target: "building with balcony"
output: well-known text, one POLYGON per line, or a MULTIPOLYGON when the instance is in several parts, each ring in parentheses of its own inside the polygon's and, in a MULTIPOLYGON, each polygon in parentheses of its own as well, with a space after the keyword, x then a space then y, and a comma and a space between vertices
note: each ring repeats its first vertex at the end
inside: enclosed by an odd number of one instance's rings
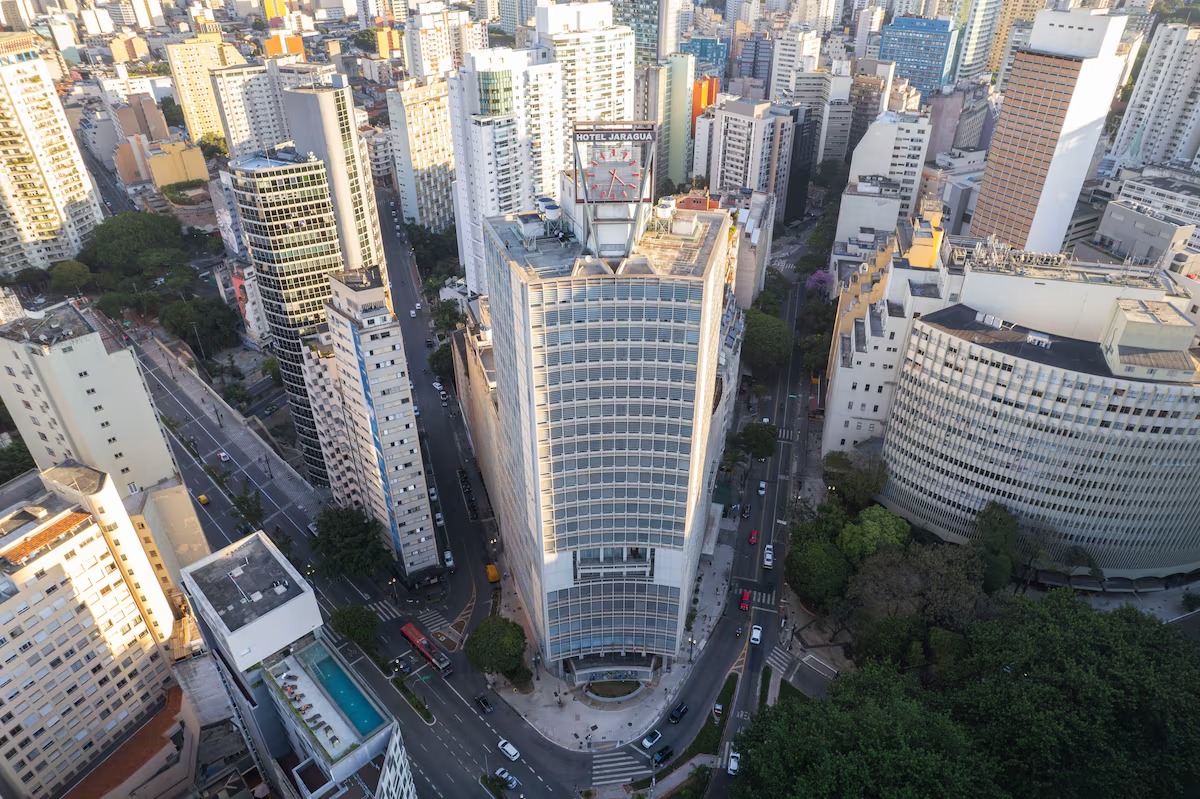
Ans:
MULTIPOLYGON (((440 233, 454 223, 455 165, 454 138, 451 125, 449 84, 442 78, 423 83, 410 78, 386 93, 391 129, 393 169, 398 187, 400 213, 406 223, 421 225, 440 233)), ((459 225, 466 226, 466 220, 460 220, 459 225)))

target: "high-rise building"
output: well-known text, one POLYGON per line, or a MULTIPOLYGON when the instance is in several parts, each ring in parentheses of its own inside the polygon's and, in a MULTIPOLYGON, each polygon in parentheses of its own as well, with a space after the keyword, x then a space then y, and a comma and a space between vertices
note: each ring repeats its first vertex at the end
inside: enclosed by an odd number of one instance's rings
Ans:
POLYGON ((656 163, 658 164, 656 193, 671 193, 675 187, 688 181, 692 163, 692 112, 695 59, 690 54, 672 53, 659 65, 636 67, 635 88, 635 119, 655 122, 658 126, 656 163))
POLYGON ((488 297, 495 380, 497 465, 488 478, 514 582, 528 610, 536 645, 545 661, 572 671, 577 681, 612 665, 601 655, 623 653, 622 668, 641 676, 678 656, 706 523, 708 497, 725 430, 724 417, 713 409, 729 400, 724 368, 737 368, 736 335, 726 323, 737 318, 731 287, 736 240, 726 211, 681 211, 670 200, 649 220, 654 130, 627 123, 577 127, 574 180, 564 174, 562 208, 488 218, 484 224, 490 292, 488 297), (659 320, 655 333, 643 321, 650 318, 659 320), (559 226, 571 233, 560 239, 559 226))
POLYGON ((920 187, 923 168, 931 132, 929 116, 910 113, 885 112, 872 122, 852 155, 848 179, 853 184, 873 176, 881 176, 895 181, 900 187, 899 218, 908 218, 918 210, 916 202, 920 187))
POLYGON ((813 164, 819 164, 826 161, 844 161, 852 151, 849 146, 855 107, 852 103, 851 90, 853 86, 853 79, 850 73, 850 63, 846 61, 834 61, 832 69, 793 73, 791 93, 780 96, 779 101, 787 104, 805 107, 811 117, 812 132, 813 164))
POLYGON ((7 484, 0 494, 0 594, 5 600, 0 615, 6 633, 0 640, 0 656, 6 664, 0 696, 7 710, 0 720, 0 737, 7 739, 0 761, 0 791, 6 796, 45 799, 62 796, 110 755, 116 745, 155 714, 172 686, 163 647, 176 625, 171 606, 157 584, 154 567, 138 543, 139 534, 123 504, 114 479, 102 471, 67 460, 42 472, 41 481, 20 480, 7 484))
POLYGON ((170 65, 177 99, 183 113, 188 135, 194 142, 207 134, 223 135, 220 110, 214 92, 211 71, 226 66, 245 64, 245 60, 233 45, 223 42, 220 34, 205 33, 187 41, 171 43, 166 46, 167 56, 170 65))
POLYGON ((878 6, 868 6, 857 13, 855 17, 855 37, 854 54, 856 59, 867 58, 873 36, 877 37, 881 33, 882 25, 885 14, 885 9, 878 6))
POLYGON ((992 139, 971 233, 976 236, 994 235, 1015 247, 1042 252, 1059 252, 1104 125, 1109 103, 1122 74, 1123 60, 1116 52, 1126 17, 1109 15, 1102 10, 1074 9, 1067 11, 1042 11, 1037 14, 1028 48, 1017 53, 997 126, 992 139))
POLYGON ((1005 48, 1013 25, 1019 21, 1032 22, 1039 11, 1048 7, 1046 0, 1003 0, 998 11, 988 55, 988 71, 994 74, 998 74, 1003 63, 1005 48))
POLYGON ((729 41, 715 36, 692 36, 682 38, 679 48, 680 52, 688 53, 696 56, 697 68, 697 73, 711 76, 717 80, 723 80, 727 73, 730 55, 729 41))
POLYGON ((499 26, 502 31, 510 35, 515 34, 518 26, 529 26, 534 17, 534 12, 537 0, 499 0, 499 26))
POLYGON ((427 79, 440 78, 461 66, 466 52, 488 48, 487 23, 475 21, 466 9, 449 7, 443 2, 424 2, 417 5, 416 13, 407 18, 404 27, 404 44, 406 69, 410 77, 427 79))
POLYGON ((1200 100, 1192 89, 1200 83, 1200 28, 1171 23, 1159 26, 1145 55, 1140 73, 1111 149, 1121 165, 1132 167, 1159 164, 1168 164, 1196 169, 1200 167, 1200 100))
POLYGON ((962 0, 961 6, 962 10, 961 31, 955 81, 973 81, 988 72, 988 62, 1001 7, 1006 0, 962 0))
POLYGON ((143 30, 152 30, 166 25, 161 3, 157 0, 128 0, 128 4, 132 7, 137 27, 143 30))
POLYGON ((765 84, 770 80, 775 40, 769 31, 755 31, 735 38, 733 59, 734 77, 755 79, 765 84))
POLYGON ((328 274, 345 270, 326 164, 318 157, 282 150, 270 155, 251 156, 230 161, 231 195, 270 330, 308 474, 316 483, 327 483, 323 453, 306 388, 303 367, 304 339, 312 335, 323 320, 323 303, 329 294, 328 274))
POLYGON ((0 139, 5 143, 0 150, 0 273, 12 275, 26 268, 47 268, 54 262, 73 258, 85 245, 102 216, 97 192, 88 174, 45 61, 40 57, 40 37, 30 33, 0 33, 0 139))
POLYGON ((769 89, 766 97, 773 101, 794 94, 795 75, 799 73, 815 72, 819 67, 821 41, 818 32, 807 26, 790 26, 776 38, 772 58, 769 89))
POLYGON ((330 86, 283 90, 283 104, 297 152, 313 154, 325 163, 337 223, 344 268, 354 270, 382 265, 384 261, 382 238, 370 168, 364 145, 357 133, 353 92, 344 76, 334 75, 330 86))
POLYGON ((691 0, 611 0, 613 11, 613 19, 616 25, 629 27, 633 32, 635 41, 635 62, 639 65, 656 65, 670 54, 678 51, 680 32, 680 21, 681 5, 691 0))
POLYGON ((793 18, 802 24, 812 27, 822 36, 829 33, 839 26, 843 12, 844 0, 798 0, 793 7, 795 12, 793 18))
POLYGON ((1028 46, 1033 27, 1033 21, 1017 20, 1009 28, 1008 37, 1002 52, 1001 66, 997 75, 996 88, 1001 93, 1005 90, 1016 58, 1016 54, 1028 46))
POLYGON ((220 118, 230 157, 235 158, 252 155, 277 147, 291 140, 291 132, 283 106, 283 89, 329 85, 336 70, 334 64, 317 64, 298 61, 296 56, 282 56, 257 64, 246 64, 211 70, 214 95, 220 111, 220 118))
POLYGON ((720 95, 712 110, 697 120, 694 173, 707 176, 710 188, 718 191, 743 189, 773 193, 777 200, 776 214, 781 221, 787 196, 795 121, 788 107, 763 101, 751 102, 729 95, 720 95))
POLYGON ((340 504, 360 506, 382 524, 386 546, 411 582, 419 573, 442 565, 424 470, 418 423, 400 326, 390 307, 390 296, 379 269, 331 274, 331 293, 325 304, 325 323, 307 351, 305 366, 309 397, 323 450, 333 498, 340 504))
POLYGON ((440 232, 455 222, 454 207, 455 154, 450 112, 449 86, 446 80, 434 80, 424 84, 414 79, 408 79, 386 93, 391 128, 392 152, 400 202, 400 212, 405 221, 440 232))
POLYGON ((468 288, 472 293, 487 294, 487 278, 484 263, 482 222, 484 218, 531 208, 538 197, 554 194, 558 171, 565 165, 562 147, 564 118, 558 105, 563 92, 561 63, 542 63, 534 51, 495 48, 468 54, 463 67, 449 81, 449 102, 456 175, 453 190, 460 262, 464 265, 468 288))
POLYGON ((850 102, 852 106, 852 113, 849 148, 852 154, 870 126, 881 113, 888 110, 888 102, 891 95, 894 79, 895 64, 891 62, 883 62, 873 59, 862 58, 855 61, 855 72, 850 88, 850 102))
POLYGON ((899 17, 883 28, 880 47, 879 60, 896 62, 896 77, 906 79, 924 95, 936 93, 944 86, 953 82, 960 30, 950 18, 929 19, 914 17, 899 17))

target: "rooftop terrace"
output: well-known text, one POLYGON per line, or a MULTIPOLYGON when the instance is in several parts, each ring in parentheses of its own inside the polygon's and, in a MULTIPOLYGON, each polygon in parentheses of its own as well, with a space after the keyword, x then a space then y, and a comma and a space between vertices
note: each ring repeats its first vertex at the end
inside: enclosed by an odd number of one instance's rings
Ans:
POLYGON ((26 316, 11 321, 0 327, 0 336, 17 342, 30 341, 49 345, 94 333, 95 329, 81 313, 68 303, 62 303, 39 311, 26 311, 26 316))

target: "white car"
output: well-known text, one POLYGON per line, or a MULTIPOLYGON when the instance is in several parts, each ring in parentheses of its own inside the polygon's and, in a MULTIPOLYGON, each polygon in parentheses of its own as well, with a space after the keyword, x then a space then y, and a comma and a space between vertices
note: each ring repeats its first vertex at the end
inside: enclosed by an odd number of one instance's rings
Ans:
POLYGON ((498 743, 498 748, 506 757, 512 761, 516 761, 520 759, 520 754, 516 747, 506 740, 502 738, 498 743))
POLYGON ((414 407, 414 413, 415 417, 420 417, 420 411, 419 407, 415 406, 414 407))
POLYGON ((447 550, 443 552, 443 558, 445 566, 449 568, 453 569, 455 565, 455 562, 451 551, 447 550))
POLYGON ((759 481, 758 486, 758 494, 761 496, 765 495, 766 491, 766 481, 759 481))
POLYGON ((445 526, 444 516, 440 511, 435 514, 435 522, 437 526, 441 527, 445 526))
POLYGON ((763 567, 766 569, 773 569, 773 564, 774 560, 773 553, 773 544, 768 544, 764 547, 763 556, 763 567))
POLYGON ((226 452, 220 451, 218 455, 220 462, 230 462, 230 457, 226 452))
POLYGON ((740 753, 731 750, 727 768, 727 773, 732 776, 737 774, 740 766, 740 753))
POLYGON ((436 487, 429 487, 429 497, 431 502, 436 502, 438 499, 438 492, 436 487))
POLYGON ((422 309, 422 304, 418 301, 415 305, 416 310, 418 310, 418 311, 422 309))
POLYGON ((509 790, 515 790, 520 783, 518 779, 502 767, 495 770, 495 775, 501 779, 504 780, 509 790))
POLYGON ((436 390, 440 392, 444 390, 443 384, 439 381, 435 381, 432 385, 436 390))
POLYGON ((759 625, 753 625, 751 629, 750 642, 752 644, 761 644, 763 628, 759 625))
POLYGON ((662 733, 657 730, 653 730, 642 740, 641 745, 647 750, 651 749, 662 737, 662 733))

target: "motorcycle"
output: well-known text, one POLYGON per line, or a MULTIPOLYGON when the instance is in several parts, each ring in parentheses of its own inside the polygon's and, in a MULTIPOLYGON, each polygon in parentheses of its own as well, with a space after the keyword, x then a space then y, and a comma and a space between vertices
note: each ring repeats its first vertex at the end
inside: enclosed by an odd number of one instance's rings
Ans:
POLYGON ((736 637, 741 637, 741 636, 743 632, 743 627, 744 626, 740 625, 736 628, 736 637))

